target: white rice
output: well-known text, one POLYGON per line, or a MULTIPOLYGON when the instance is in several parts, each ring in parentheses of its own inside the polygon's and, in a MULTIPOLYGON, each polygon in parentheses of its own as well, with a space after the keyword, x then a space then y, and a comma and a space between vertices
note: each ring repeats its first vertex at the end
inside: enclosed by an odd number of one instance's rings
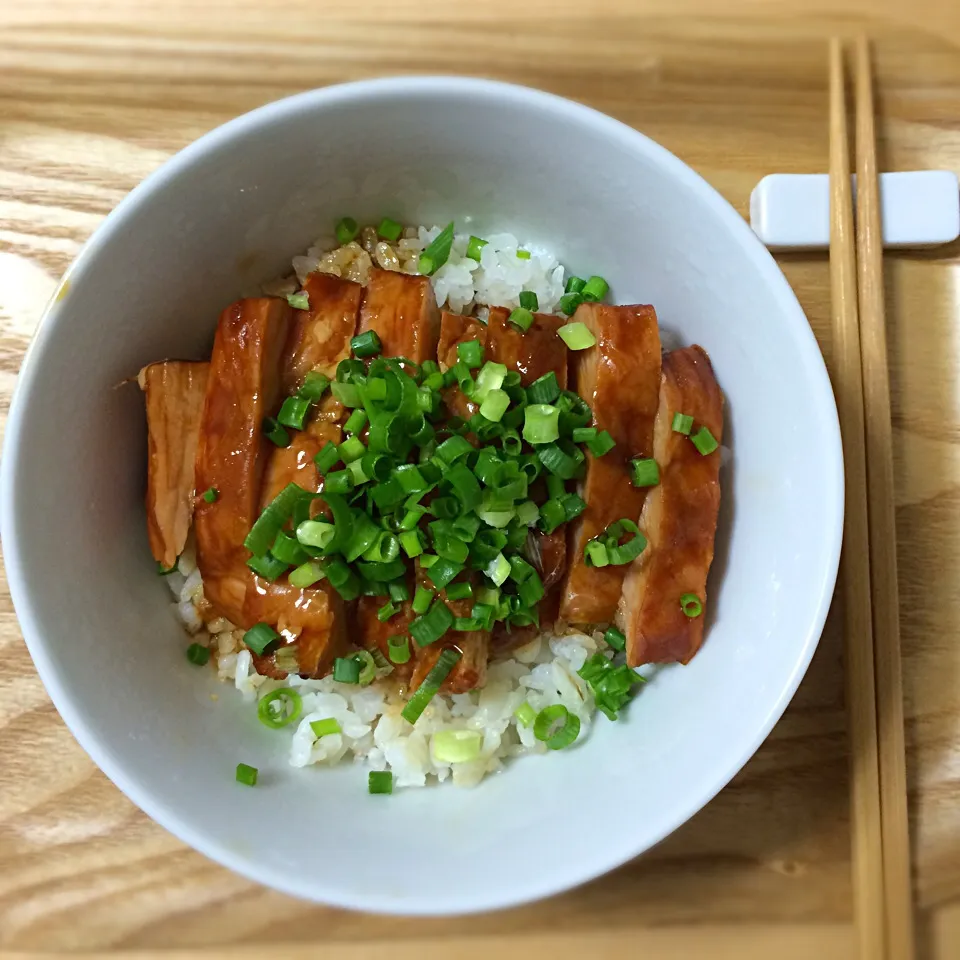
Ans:
MULTIPOLYGON (((300 693, 303 709, 296 724, 280 732, 286 735, 291 766, 333 765, 349 759, 374 771, 392 771, 396 787, 419 787, 448 780, 460 786, 474 786, 514 757, 548 750, 515 715, 525 701, 536 712, 559 703, 581 720, 578 743, 588 735, 596 708, 588 685, 576 674, 588 657, 600 651, 610 652, 600 633, 543 634, 505 660, 489 664, 486 686, 466 694, 436 695, 413 726, 400 716, 406 701, 384 669, 378 672, 378 680, 366 687, 336 682, 329 676, 319 680, 292 676, 281 682, 255 673, 250 652, 242 644, 243 631, 219 617, 204 627, 198 609, 204 595, 192 544, 188 544, 175 571, 166 578, 175 596, 174 611, 194 640, 210 647, 220 680, 231 683, 252 704, 273 690, 286 686, 300 693), (452 764, 437 760, 432 740, 439 731, 481 731, 484 737, 478 759, 452 764), (311 727, 311 721, 336 718, 343 732, 317 738, 311 727)), ((487 235, 479 263, 465 256, 470 234, 456 234, 448 260, 431 278, 438 304, 454 312, 483 314, 488 306, 518 307, 521 291, 535 292, 541 312, 556 312, 564 289, 564 269, 550 251, 526 246, 530 258, 518 257, 519 241, 512 234, 487 235)), ((382 243, 367 227, 356 241, 338 248, 329 238, 320 238, 303 256, 293 257, 293 275, 263 286, 264 292, 278 296, 296 292, 317 269, 365 283, 372 265, 416 274, 419 255, 440 232, 440 226, 407 228, 397 244, 382 243)))
MULTIPOLYGON (((540 312, 555 313, 564 290, 564 269, 553 254, 542 248, 521 246, 517 238, 509 233, 488 235, 479 262, 466 256, 470 234, 455 234, 448 261, 430 277, 439 305, 454 312, 465 313, 491 306, 518 307, 520 292, 531 291, 537 294, 540 312), (520 248, 531 254, 528 258, 517 257, 520 248)), ((372 265, 408 273, 417 273, 419 254, 440 234, 441 226, 407 228, 404 236, 392 245, 368 236, 338 248, 329 238, 319 238, 304 256, 293 257, 294 275, 264 286, 264 292, 276 295, 294 293, 310 273, 319 270, 365 283, 372 265)))

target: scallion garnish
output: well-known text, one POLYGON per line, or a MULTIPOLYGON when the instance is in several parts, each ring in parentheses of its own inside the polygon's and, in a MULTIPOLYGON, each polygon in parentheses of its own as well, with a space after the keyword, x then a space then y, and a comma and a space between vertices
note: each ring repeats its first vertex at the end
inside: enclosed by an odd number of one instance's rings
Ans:
POLYGON ((439 690, 461 657, 460 651, 452 648, 445 648, 441 652, 435 664, 428 673, 426 677, 411 697, 401 713, 402 717, 412 724, 416 723, 426 707, 439 690))
POLYGON ((680 599, 680 605, 683 612, 688 618, 697 618, 702 612, 702 603, 695 593, 684 593, 680 599))
POLYGON ((320 451, 313 458, 318 470, 321 475, 326 474, 336 463, 340 461, 340 454, 336 444, 329 440, 320 451))
POLYGON ((531 252, 522 248, 517 250, 516 255, 517 259, 524 260, 529 260, 531 257, 531 252))
POLYGON ((573 743, 579 735, 581 723, 578 716, 568 711, 563 704, 555 704, 540 711, 534 722, 534 735, 550 749, 556 750, 564 748, 573 743))
POLYGON ((393 774, 389 771, 370 771, 368 777, 368 793, 375 795, 388 795, 393 793, 393 774))
POLYGON ((539 304, 537 294, 532 291, 521 291, 518 298, 520 307, 532 312, 536 312, 539 308, 539 304))
POLYGON ((548 404, 535 404, 531 403, 524 410, 524 424, 522 436, 525 441, 534 445, 550 444, 559 439, 559 409, 555 406, 548 404))
POLYGON ((213 503, 217 501, 219 497, 219 491, 214 487, 210 487, 203 493, 203 500, 207 503, 213 503))
POLYGON ((480 756, 483 739, 482 732, 475 730, 442 730, 435 733, 431 739, 431 749, 434 759, 441 763, 457 763, 470 762, 480 756))
POLYGON ((355 408, 344 424, 344 432, 348 434, 357 434, 361 432, 368 422, 368 416, 366 412, 363 408, 355 408))
POLYGON ((565 293, 570 293, 577 294, 581 293, 586 283, 586 281, 574 275, 568 278, 565 287, 565 293))
POLYGON ((482 343, 476 339, 462 342, 457 345, 458 360, 466 364, 468 368, 475 369, 482 366, 484 358, 484 348, 482 343))
POLYGON ((359 232, 359 227, 356 220, 347 216, 338 221, 335 227, 335 233, 337 241, 340 245, 346 245, 355 239, 359 232))
POLYGON ((370 684, 376 677, 376 672, 377 666, 374 658, 371 652, 367 650, 362 650, 354 655, 353 659, 357 662, 360 667, 360 672, 358 678, 359 684, 365 686, 370 684))
POLYGON ((425 647, 439 640, 453 625, 455 618, 453 614, 442 600, 438 599, 433 602, 427 613, 414 619, 411 623, 409 629, 410 634, 420 647, 425 647))
POLYGON ((289 434, 285 428, 273 417, 267 417, 263 420, 262 427, 262 431, 267 438, 278 447, 284 448, 289 446, 291 441, 289 434))
POLYGON ((236 781, 247 786, 255 786, 257 782, 258 772, 258 768, 243 763, 239 763, 236 768, 236 781))
POLYGON ((300 696, 295 690, 288 688, 279 688, 268 693, 260 699, 257 712, 259 721, 271 729, 278 729, 288 725, 296 720, 302 711, 302 700, 300 696))
POLYGON ((403 635, 395 635, 388 638, 387 644, 388 648, 388 657, 391 662, 398 665, 406 663, 410 660, 411 654, 409 642, 408 638, 403 635))
POLYGON ((350 343, 351 349, 355 356, 359 358, 367 358, 376 356, 380 354, 382 350, 382 344, 376 331, 371 329, 352 337, 350 343))
POLYGON ((633 670, 622 664, 618 666, 602 653, 596 653, 588 659, 578 673, 587 683, 593 693, 597 708, 612 720, 618 719, 619 711, 629 699, 636 684, 645 682, 633 670))
POLYGON ((268 646, 273 642, 279 639, 279 634, 269 625, 265 623, 259 623, 245 632, 243 639, 244 644, 253 652, 261 656, 268 646))
POLYGON ((677 412, 672 419, 671 428, 675 432, 686 435, 690 434, 693 424, 693 416, 687 415, 677 412))
POLYGON ((340 722, 335 718, 325 718, 320 720, 310 721, 311 730, 318 739, 330 735, 338 734, 342 733, 342 728, 340 722))
POLYGON ((209 648, 198 643, 191 643, 188 647, 186 652, 187 658, 191 663, 200 666, 204 666, 209 662, 210 654, 209 648))
POLYGON ((488 241, 482 239, 471 235, 468 242, 466 253, 466 257, 474 260, 480 262, 482 248, 487 245, 488 241))
POLYGON ((583 301, 583 297, 578 293, 566 293, 560 298, 559 305, 562 312, 567 316, 572 316, 583 301))
POLYGON ((412 609, 415 614, 420 615, 426 613, 429 608, 434 596, 432 591, 422 586, 417 586, 412 604, 412 609))
POLYGON ((389 218, 384 218, 380 223, 377 230, 378 236, 387 241, 394 242, 399 239, 403 230, 402 224, 389 218))
POLYGON ((654 486, 659 483, 659 466, 654 458, 634 458, 630 461, 631 477, 631 483, 638 488, 654 486))
POLYGON ((532 326, 534 319, 533 313, 530 310, 523 307, 518 307, 512 311, 508 317, 508 322, 523 332, 526 332, 532 326))
POLYGON ((597 342, 595 336, 586 324, 579 322, 572 322, 560 327, 556 332, 570 350, 583 350, 594 346, 597 342))
POLYGON ((719 445, 717 441, 709 429, 702 425, 691 437, 691 440, 701 455, 706 456, 712 453, 718 449, 719 445))
POLYGON ((530 404, 553 404, 560 395, 560 388, 555 374, 552 370, 533 382, 526 390, 527 399, 530 404))
POLYGON ((585 301, 596 302, 603 300, 609 290, 609 286, 603 278, 598 276, 591 276, 586 282, 579 292, 585 301))
POLYGON ((602 457, 615 448, 615 442, 609 432, 605 430, 599 433, 596 437, 587 441, 587 446, 594 457, 602 457))
POLYGON ((289 305, 295 309, 302 310, 309 310, 309 302, 308 295, 304 292, 300 292, 295 294, 288 294, 286 298, 289 305))
POLYGON ((333 671, 333 679, 338 682, 353 684, 360 684, 361 664, 355 657, 341 657, 334 660, 333 671))
POLYGON ((431 275, 446 263, 451 249, 454 233, 454 223, 450 222, 437 236, 420 255, 418 265, 419 272, 424 275, 431 275))
POLYGON ((624 633, 612 624, 605 632, 603 639, 610 647, 617 651, 621 651, 625 650, 626 640, 624 633))
POLYGON ((528 702, 524 701, 517 709, 514 714, 518 722, 525 727, 531 726, 536 721, 536 712, 528 702))

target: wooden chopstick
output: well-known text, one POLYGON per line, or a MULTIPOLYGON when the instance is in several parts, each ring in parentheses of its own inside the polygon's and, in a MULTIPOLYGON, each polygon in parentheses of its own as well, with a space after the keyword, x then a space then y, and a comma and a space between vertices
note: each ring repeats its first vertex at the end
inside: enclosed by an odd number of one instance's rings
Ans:
POLYGON ((880 202, 877 169, 870 53, 867 40, 863 36, 857 41, 855 72, 857 191, 857 246, 861 357, 866 435, 867 481, 875 673, 879 746, 880 795, 886 935, 889 960, 911 960, 915 956, 903 712, 892 455, 892 428, 886 343, 880 202))
POLYGON ((851 747, 851 827, 855 925, 858 939, 858 956, 864 960, 881 960, 885 955, 885 938, 882 869, 882 848, 868 530, 864 421, 855 252, 842 45, 835 37, 829 46, 830 101, 830 265, 834 343, 834 386, 842 430, 846 480, 844 539, 841 561, 841 576, 844 587, 847 704, 851 747))

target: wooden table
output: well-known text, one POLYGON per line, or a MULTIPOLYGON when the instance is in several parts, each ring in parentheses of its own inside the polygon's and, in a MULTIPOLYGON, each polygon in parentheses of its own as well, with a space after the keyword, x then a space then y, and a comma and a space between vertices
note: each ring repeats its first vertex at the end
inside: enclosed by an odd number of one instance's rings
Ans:
MULTIPOLYGON (((877 41, 882 169, 960 168, 960 3, 934 0, 816 0, 800 12, 796 0, 728 0, 721 20, 710 0, 600 0, 587 12, 550 0, 434 5, 398 0, 332 8, 329 3, 157 0, 0 0, 0 411, 6 411, 24 350, 55 282, 101 219, 131 187, 180 147, 235 114, 302 89, 373 75, 432 71, 500 77, 580 99, 641 129, 691 163, 745 215, 751 186, 766 172, 827 170, 825 36, 865 28, 877 41)), ((450 956, 579 957, 644 950, 648 957, 847 957, 852 945, 845 720, 837 610, 794 702, 755 758, 714 802, 648 856, 572 894, 492 917, 432 921, 373 918, 307 905, 255 886, 193 853, 131 806, 82 753, 50 705, 23 645, 5 583, 0 587, 0 948, 27 952, 164 950, 213 953, 241 944, 314 956, 320 943, 336 958, 450 956)), ((909 779, 922 956, 960 957, 960 485, 960 242, 931 252, 890 254, 886 261, 893 396, 909 779)), ((829 360, 829 292, 825 254, 780 257, 829 360)))

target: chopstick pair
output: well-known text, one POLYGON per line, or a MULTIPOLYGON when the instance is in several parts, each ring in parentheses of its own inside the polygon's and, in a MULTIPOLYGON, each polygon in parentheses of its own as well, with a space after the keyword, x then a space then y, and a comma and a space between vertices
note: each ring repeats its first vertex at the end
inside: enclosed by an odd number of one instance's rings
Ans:
POLYGON ((911 960, 915 955, 905 763, 892 459, 892 430, 884 317, 882 245, 870 55, 865 37, 856 41, 856 100, 857 216, 855 235, 848 145, 842 41, 834 37, 830 44, 830 179, 831 215, 830 264, 835 346, 834 383, 841 423, 846 477, 846 506, 841 574, 844 583, 847 698, 851 743, 851 825, 855 923, 861 960, 911 960))

